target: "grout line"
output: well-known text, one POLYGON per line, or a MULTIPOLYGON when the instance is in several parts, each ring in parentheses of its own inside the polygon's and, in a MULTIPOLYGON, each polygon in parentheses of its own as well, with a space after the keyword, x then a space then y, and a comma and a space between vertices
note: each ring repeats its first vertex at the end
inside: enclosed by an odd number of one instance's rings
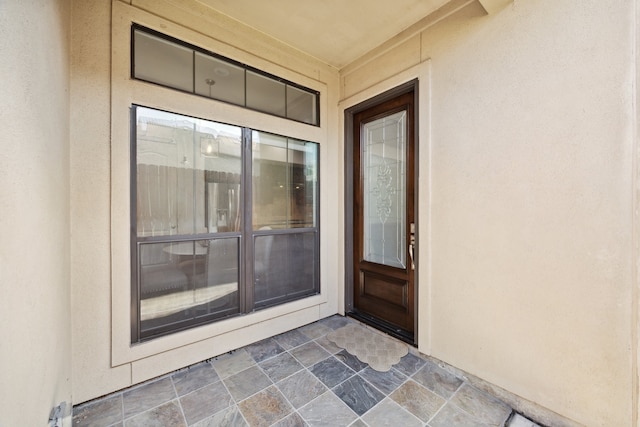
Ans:
MULTIPOLYGON (((177 391, 173 377, 173 375, 170 376, 171 383, 175 393, 178 406, 183 417, 184 423, 188 426, 189 424, 186 419, 186 414, 185 416, 184 410, 182 406, 179 393, 177 391)), ((196 391, 195 389, 194 392, 196 391)))

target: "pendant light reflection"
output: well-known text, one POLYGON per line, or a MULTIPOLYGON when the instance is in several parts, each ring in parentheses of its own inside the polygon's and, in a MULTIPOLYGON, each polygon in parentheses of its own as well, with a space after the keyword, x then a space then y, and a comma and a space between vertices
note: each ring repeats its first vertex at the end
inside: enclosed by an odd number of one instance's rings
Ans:
POLYGON ((214 135, 210 135, 200 137, 200 151, 202 156, 210 158, 215 158, 219 157, 219 141, 214 135))
POLYGON ((211 92, 212 90, 212 86, 216 84, 215 80, 214 80, 210 78, 206 78, 205 81, 209 88, 209 98, 213 97, 211 92))

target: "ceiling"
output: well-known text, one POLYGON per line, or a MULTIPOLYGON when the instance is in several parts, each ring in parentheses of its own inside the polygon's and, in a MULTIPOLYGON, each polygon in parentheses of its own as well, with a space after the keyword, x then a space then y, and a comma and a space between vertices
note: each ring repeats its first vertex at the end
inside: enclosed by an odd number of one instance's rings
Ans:
POLYGON ((202 3, 234 19, 239 21, 337 68, 341 68, 394 36, 431 13, 448 2, 447 0, 207 0, 198 0, 202 3))

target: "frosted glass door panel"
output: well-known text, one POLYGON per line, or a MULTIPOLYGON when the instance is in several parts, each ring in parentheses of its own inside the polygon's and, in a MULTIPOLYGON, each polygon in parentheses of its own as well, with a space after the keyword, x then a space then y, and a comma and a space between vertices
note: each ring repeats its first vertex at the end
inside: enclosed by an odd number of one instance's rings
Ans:
POLYGON ((363 192, 364 198, 363 221, 363 260, 399 268, 406 268, 406 253, 407 249, 406 234, 406 153, 407 149, 406 132, 406 112, 402 111, 367 123, 363 127, 363 192))

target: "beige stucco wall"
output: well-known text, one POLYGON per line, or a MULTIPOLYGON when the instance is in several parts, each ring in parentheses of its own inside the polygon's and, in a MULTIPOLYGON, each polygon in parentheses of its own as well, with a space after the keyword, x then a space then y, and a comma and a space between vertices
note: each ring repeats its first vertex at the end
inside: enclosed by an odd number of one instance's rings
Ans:
POLYGON ((338 145, 338 71, 205 8, 196 1, 143 0, 103 2, 73 1, 73 21, 83 24, 74 27, 72 35, 72 146, 71 150, 72 188, 71 213, 72 228, 73 344, 73 399, 76 404, 160 375, 338 312, 341 254, 332 243, 338 240, 341 213, 331 195, 340 192, 341 177, 332 171, 341 166, 342 153, 338 145), (130 345, 129 162, 129 108, 134 103, 319 142, 322 186, 321 205, 321 295, 134 345, 130 345), (321 126, 316 128, 129 79, 130 29, 133 21, 317 90, 321 92, 321 126))
POLYGON ((475 1, 447 19, 412 36, 390 50, 375 52, 342 70, 343 106, 364 91, 408 70, 429 67, 428 76, 419 83, 430 95, 420 106, 421 120, 428 126, 422 130, 420 151, 429 153, 420 167, 421 183, 429 188, 421 190, 420 235, 420 312, 421 350, 579 423, 591 426, 626 426, 634 423, 634 325, 633 181, 635 134, 634 86, 635 0, 604 2, 597 0, 518 0, 490 16, 475 1))
MULTIPOLYGON (((69 269, 69 50, 70 11, 67 1, 54 1, 3 2, 0 8, 0 49, 3 59, 0 63, 0 114, 3 130, 0 137, 0 287, 2 291, 2 307, 0 311, 0 426, 43 426, 47 424, 51 410, 62 402, 71 403, 71 324, 69 269)), ((70 425, 70 406, 67 406, 65 422, 70 425)))

